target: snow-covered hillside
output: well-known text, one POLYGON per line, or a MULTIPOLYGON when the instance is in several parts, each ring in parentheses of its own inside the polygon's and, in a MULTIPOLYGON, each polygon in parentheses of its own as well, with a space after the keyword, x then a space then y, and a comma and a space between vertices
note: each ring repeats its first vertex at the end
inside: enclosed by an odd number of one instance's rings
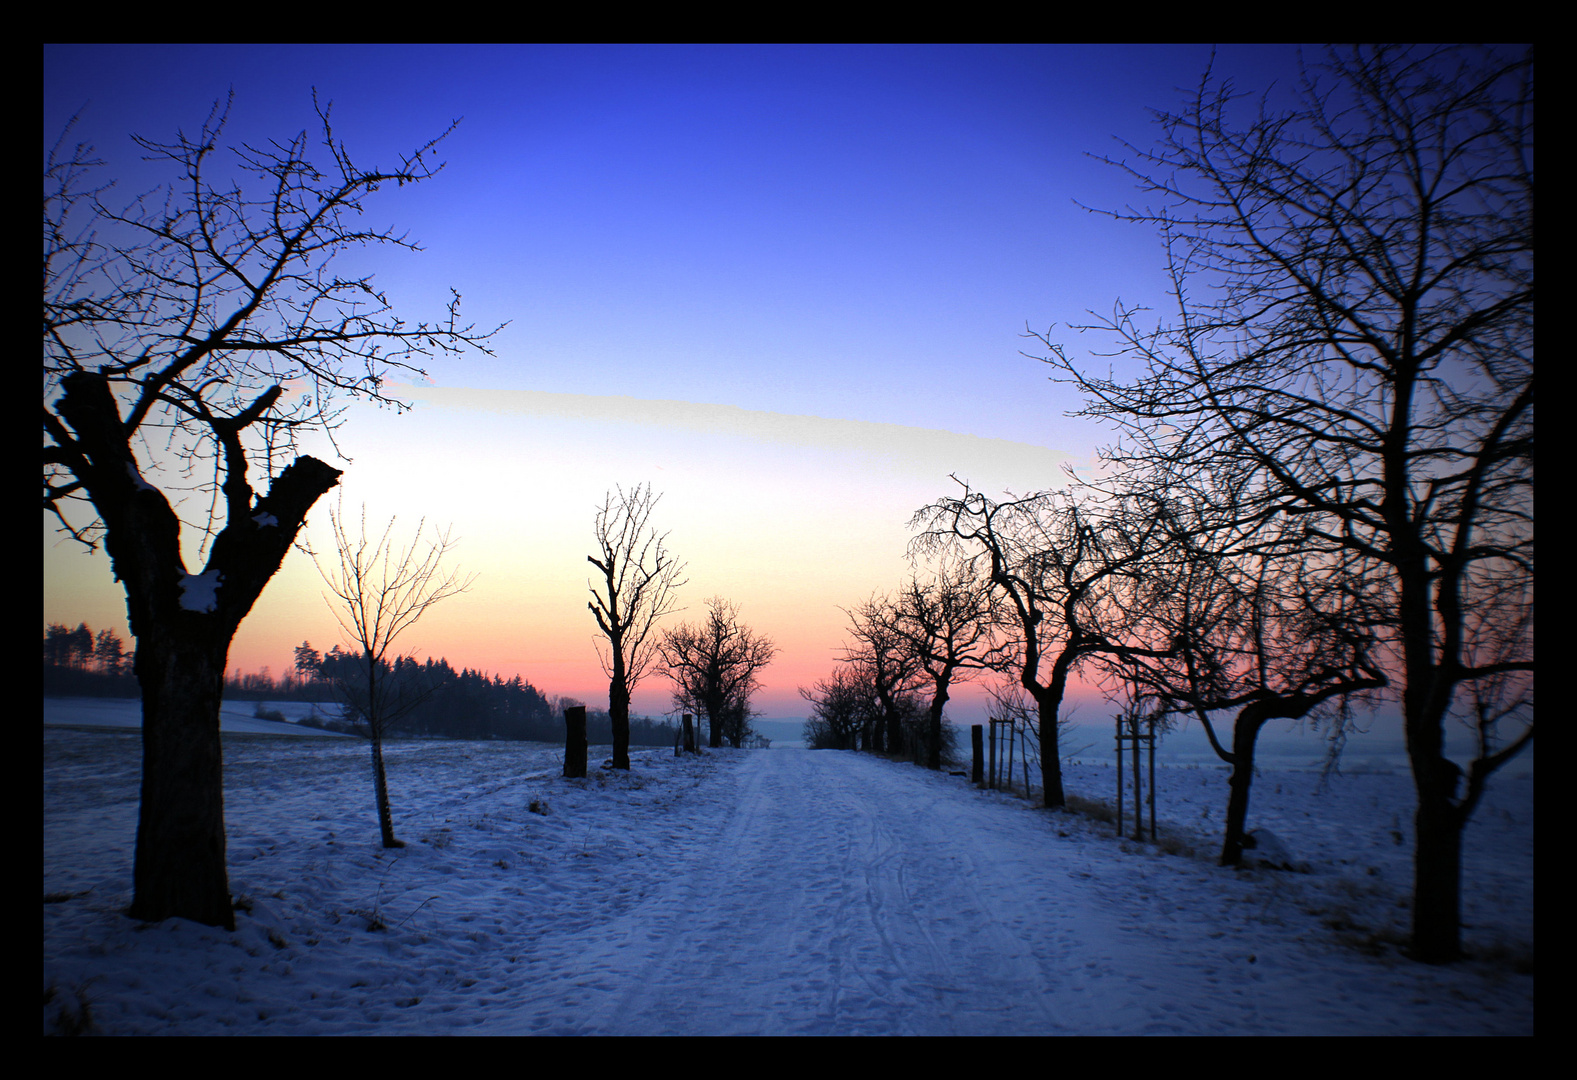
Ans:
MULTIPOLYGON (((1266 772, 1255 787, 1255 821, 1274 830, 1312 872, 1226 871, 1213 865, 1226 778, 1218 769, 1161 769, 1161 845, 1115 840, 1110 825, 1079 814, 1047 813, 1004 793, 977 791, 964 779, 848 752, 714 750, 699 759, 637 751, 632 772, 563 780, 556 748, 538 744, 401 742, 387 748, 395 820, 406 849, 379 848, 365 744, 350 739, 225 738, 230 880, 240 908, 234 934, 175 919, 148 927, 127 919, 138 780, 138 734, 44 729, 44 1031, 83 1025, 102 1033, 982 1034, 1121 1033, 1273 1034, 1532 1033, 1533 779, 1496 783, 1467 833, 1466 938, 1476 959, 1444 969, 1421 967, 1400 957, 1408 877, 1410 782, 1403 773, 1338 776, 1266 772)), ((1111 801, 1111 770, 1074 765, 1068 788, 1085 799, 1111 801)))

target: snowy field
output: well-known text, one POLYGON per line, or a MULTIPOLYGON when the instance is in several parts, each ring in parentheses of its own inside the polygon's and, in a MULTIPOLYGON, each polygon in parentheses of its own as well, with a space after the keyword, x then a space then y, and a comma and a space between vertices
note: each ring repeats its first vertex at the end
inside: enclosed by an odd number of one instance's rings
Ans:
MULTIPOLYGON (((297 722, 309 716, 327 717, 332 707, 299 702, 225 702, 221 706, 221 730, 225 732, 339 738, 347 736, 317 728, 299 726, 297 722), (282 714, 288 718, 287 724, 257 716, 260 709, 282 714)), ((133 700, 110 698, 45 698, 43 704, 43 722, 45 726, 73 726, 101 728, 141 729, 141 702, 133 700)))
MULTIPOLYGON (((1343 774, 1322 787, 1317 773, 1265 771, 1256 783, 1252 823, 1274 830, 1309 873, 1215 868, 1227 774, 1213 767, 1160 769, 1161 844, 1116 840, 1111 825, 1077 813, 1048 813, 1006 793, 978 791, 964 779, 848 752, 714 750, 698 758, 636 750, 632 772, 563 780, 558 748, 538 743, 396 742, 387 751, 399 851, 379 847, 366 744, 350 739, 229 734, 225 740, 230 882, 239 907, 234 934, 175 919, 147 926, 128 919, 139 766, 138 732, 44 727, 44 1032, 81 1027, 104 1034, 1517 1034, 1533 1033, 1533 778, 1495 781, 1466 832, 1465 939, 1474 959, 1438 970, 1402 959, 1410 862, 1410 781, 1404 772, 1343 774)), ((1114 780, 1109 766, 1072 765, 1069 793, 1110 805, 1114 780)))

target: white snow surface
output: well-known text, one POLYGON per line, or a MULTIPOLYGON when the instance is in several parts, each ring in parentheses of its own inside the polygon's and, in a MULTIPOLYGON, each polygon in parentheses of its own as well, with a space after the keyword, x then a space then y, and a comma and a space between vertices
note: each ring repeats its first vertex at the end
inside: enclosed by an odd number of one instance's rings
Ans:
MULTIPOLYGON (((225 701, 221 703, 220 720, 221 731, 341 739, 353 737, 320 728, 299 726, 299 720, 314 715, 321 717, 337 716, 338 710, 335 705, 285 701, 279 702, 225 701), (287 716, 289 723, 256 716, 260 708, 287 716)), ((78 697, 74 698, 45 698, 43 704, 43 722, 45 726, 141 729, 141 702, 127 699, 78 697)))
MULTIPOLYGON (((178 919, 146 925, 127 918, 140 769, 138 733, 44 728, 44 1032, 60 1030, 86 1002, 93 1032, 117 1034, 602 1034, 735 1035, 1324 1034, 1532 1034, 1533 778, 1494 782, 1465 833, 1464 915, 1470 960, 1440 968, 1403 958, 1411 862, 1411 780, 1403 773, 1339 775, 1264 772, 1256 782, 1250 823, 1270 828, 1311 873, 1215 867, 1227 774, 1210 768, 1160 768, 1160 844, 1115 839, 1112 824, 974 787, 965 779, 859 753, 803 750, 710 751, 700 757, 636 750, 629 773, 594 768, 587 779, 563 779, 559 748, 532 743, 408 741, 386 746, 396 830, 408 847, 380 848, 366 744, 356 740, 225 736, 229 879, 239 909, 234 933, 178 919)), ((1072 764, 1066 781, 1071 795, 1111 803, 1112 770, 1072 764)))

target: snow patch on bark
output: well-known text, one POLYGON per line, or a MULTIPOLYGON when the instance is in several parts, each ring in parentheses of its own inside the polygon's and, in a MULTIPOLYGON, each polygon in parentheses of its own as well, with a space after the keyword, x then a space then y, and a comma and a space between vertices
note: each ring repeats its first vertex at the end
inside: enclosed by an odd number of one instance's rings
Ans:
POLYGON ((133 462, 127 462, 126 467, 129 474, 135 485, 139 490, 156 491, 155 487, 144 480, 133 462))
POLYGON ((180 585, 181 595, 180 605, 183 609, 198 612, 213 612, 217 606, 216 591, 223 583, 223 575, 221 571, 213 570, 200 575, 183 575, 180 585))

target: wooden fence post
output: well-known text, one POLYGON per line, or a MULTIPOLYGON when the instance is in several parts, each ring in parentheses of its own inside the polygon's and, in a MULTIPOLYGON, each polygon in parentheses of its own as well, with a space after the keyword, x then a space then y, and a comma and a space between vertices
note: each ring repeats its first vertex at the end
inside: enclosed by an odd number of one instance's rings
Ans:
POLYGON ((1149 795, 1150 799, 1150 836, 1152 842, 1156 841, 1155 800, 1156 791, 1155 774, 1155 719, 1153 715, 1149 721, 1149 761, 1150 783, 1149 795))
POLYGON ((987 787, 995 789, 997 785, 997 730, 998 722, 992 718, 989 722, 988 781, 987 787))
POLYGON ((1120 839, 1123 834, 1123 757, 1124 751, 1123 742, 1122 721, 1120 716, 1116 719, 1115 738, 1117 761, 1116 777, 1117 781, 1116 806, 1116 819, 1117 835, 1120 839))
POLYGON ((1135 717, 1130 721, 1132 748, 1132 759, 1134 778, 1134 805, 1135 831, 1133 837, 1134 841, 1143 841, 1143 782, 1141 770, 1139 720, 1135 717))
POLYGON ((983 737, 983 726, 975 723, 971 728, 971 740, 973 755, 972 780, 973 784, 980 785, 983 781, 984 758, 983 737))
POLYGON ((1007 748, 1005 770, 1005 786, 1008 791, 1012 792, 1012 772, 1014 749, 1014 738, 1016 730, 1016 725, 1009 721, 1006 740, 1007 748))
POLYGON ((585 778, 587 774, 587 728, 586 705, 568 706, 564 711, 566 723, 566 743, 564 773, 565 778, 585 778))

